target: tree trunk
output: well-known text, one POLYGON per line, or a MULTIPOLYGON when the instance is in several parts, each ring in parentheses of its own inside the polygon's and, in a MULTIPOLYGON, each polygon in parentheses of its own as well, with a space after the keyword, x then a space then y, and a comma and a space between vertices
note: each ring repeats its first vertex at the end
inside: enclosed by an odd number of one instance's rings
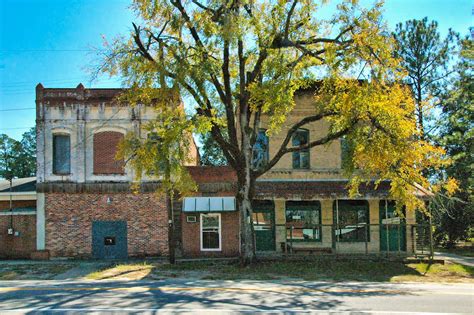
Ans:
POLYGON ((423 140, 425 139, 424 128, 424 115, 423 111, 422 94, 421 88, 422 87, 418 86, 417 91, 417 96, 416 98, 418 115, 418 125, 420 133, 420 139, 423 140))
POLYGON ((239 180, 237 199, 237 206, 239 210, 240 216, 240 236, 241 240, 240 255, 240 259, 241 265, 248 265, 254 262, 256 256, 255 253, 255 248, 254 233, 252 215, 252 200, 253 194, 251 192, 253 189, 251 182, 246 182, 241 184, 239 180))

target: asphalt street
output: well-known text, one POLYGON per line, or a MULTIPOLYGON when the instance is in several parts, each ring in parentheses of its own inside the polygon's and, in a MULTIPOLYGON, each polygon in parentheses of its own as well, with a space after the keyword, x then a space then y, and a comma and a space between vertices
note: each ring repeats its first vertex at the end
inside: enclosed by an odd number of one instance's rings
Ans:
POLYGON ((352 312, 382 314, 445 313, 474 313, 474 284, 404 284, 353 282, 342 283, 291 281, 213 281, 173 279, 160 281, 6 281, 0 282, 0 314, 15 313, 33 314, 38 313, 68 313, 72 314, 97 313, 199 313, 203 314, 240 313, 345 313, 352 312))

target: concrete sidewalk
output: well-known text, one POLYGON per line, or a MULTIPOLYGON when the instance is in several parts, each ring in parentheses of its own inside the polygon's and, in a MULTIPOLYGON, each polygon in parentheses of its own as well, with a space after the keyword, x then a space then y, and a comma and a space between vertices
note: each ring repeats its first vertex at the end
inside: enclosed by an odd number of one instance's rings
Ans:
POLYGON ((474 257, 468 257, 450 253, 438 252, 434 252, 435 259, 436 258, 438 258, 450 261, 467 266, 472 267, 474 267, 474 257))

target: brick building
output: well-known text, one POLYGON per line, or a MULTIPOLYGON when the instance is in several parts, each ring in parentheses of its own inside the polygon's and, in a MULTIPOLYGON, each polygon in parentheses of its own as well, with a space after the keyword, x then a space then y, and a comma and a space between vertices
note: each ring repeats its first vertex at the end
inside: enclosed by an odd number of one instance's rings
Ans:
POLYGON ((124 90, 120 89, 86 89, 80 84, 75 88, 62 89, 46 88, 39 84, 36 90, 37 122, 37 202, 38 220, 44 224, 38 224, 38 250, 47 250, 51 257, 123 258, 131 256, 153 256, 166 255, 168 251, 168 218, 165 198, 154 193, 159 182, 156 178, 145 178, 142 184, 141 194, 136 194, 131 191, 130 185, 134 178, 133 170, 123 162, 115 159, 118 144, 127 132, 134 132, 141 136, 146 137, 143 126, 155 116, 154 108, 141 105, 131 107, 118 101, 117 96, 124 90))
MULTIPOLYGON (((47 251, 53 257, 121 258, 135 256, 159 256, 168 254, 168 211, 166 198, 155 193, 159 183, 159 178, 145 177, 140 184, 141 193, 135 194, 129 189, 135 174, 124 162, 115 160, 117 145, 127 132, 133 131, 144 138, 143 125, 155 117, 154 109, 141 105, 131 107, 116 100, 122 89, 85 89, 81 84, 74 88, 64 89, 44 88, 40 83, 36 89, 37 119, 37 249, 47 251)), ((340 140, 327 145, 285 155, 272 169, 257 181, 253 216, 257 251, 294 251, 299 250, 353 253, 378 253, 389 250, 409 253, 414 250, 414 235, 407 225, 415 223, 415 213, 408 213, 402 218, 397 217, 391 202, 387 199, 389 183, 385 182, 374 189, 374 185, 362 186, 358 199, 350 199, 346 189, 347 179, 343 176, 341 163, 343 152, 340 140)), ((235 205, 236 177, 232 169, 225 167, 203 167, 190 165, 188 169, 200 188, 196 195, 173 203, 173 212, 176 224, 175 236, 180 253, 186 257, 213 256, 235 256, 239 254, 239 214, 235 205)), ((265 133, 267 118, 263 116, 256 148, 255 163, 259 163, 274 155, 285 134, 285 129, 269 138, 265 133)), ((285 124, 290 126, 312 112, 312 91, 300 91, 296 96, 296 106, 285 124)), ((327 132, 328 122, 318 120, 297 131, 292 140, 293 145, 303 144, 327 132)), ((194 145, 191 153, 198 162, 197 149, 194 145)))
MULTIPOLYGON (((255 231, 256 251, 291 251, 376 254, 389 251, 400 253, 412 253, 415 249, 415 213, 409 212, 400 217, 396 213, 394 203, 387 199, 391 183, 383 182, 375 189, 375 184, 361 185, 358 198, 350 198, 346 188, 348 181, 343 175, 342 160, 344 153, 341 139, 327 145, 285 155, 281 159, 273 168, 257 180, 253 212, 253 220, 255 231)), ((198 168, 190 170, 200 187, 198 196, 184 199, 182 211, 182 252, 184 256, 233 256, 239 252, 239 216, 235 205, 226 207, 226 203, 233 203, 228 197, 236 194, 236 177, 230 168, 219 168, 215 169, 198 168)), ((262 117, 256 148, 254 163, 258 163, 275 155, 286 135, 287 128, 305 117, 314 113, 313 98, 314 90, 298 91, 295 96, 296 106, 288 116, 282 131, 269 137, 265 133, 269 117, 262 117)), ((329 124, 323 120, 310 123, 295 133, 292 140, 294 146, 304 144, 327 134, 329 124)))

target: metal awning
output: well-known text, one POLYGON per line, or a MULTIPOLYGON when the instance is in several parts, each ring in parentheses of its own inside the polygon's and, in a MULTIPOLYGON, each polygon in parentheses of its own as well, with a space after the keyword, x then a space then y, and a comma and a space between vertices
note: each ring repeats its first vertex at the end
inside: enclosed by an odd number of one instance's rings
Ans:
POLYGON ((228 212, 236 210, 236 206, 235 197, 188 197, 183 199, 183 212, 228 212))

